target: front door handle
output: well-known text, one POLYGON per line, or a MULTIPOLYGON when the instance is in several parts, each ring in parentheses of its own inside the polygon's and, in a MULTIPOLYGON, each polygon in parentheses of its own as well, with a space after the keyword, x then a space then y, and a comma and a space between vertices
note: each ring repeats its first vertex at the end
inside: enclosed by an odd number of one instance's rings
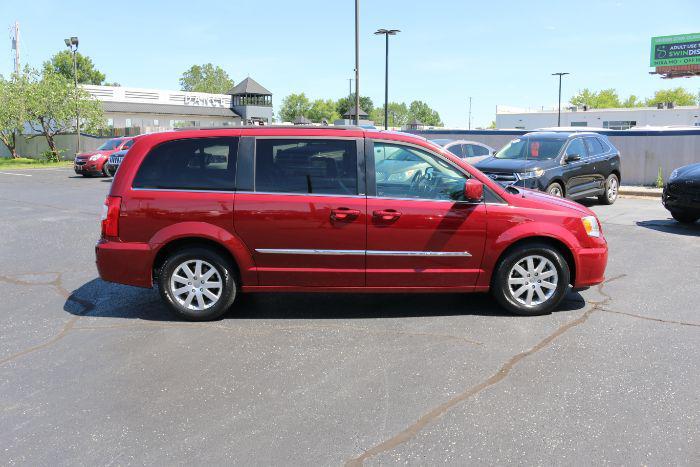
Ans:
POLYGON ((387 209, 385 210, 377 210, 373 211, 373 216, 378 219, 384 221, 392 221, 396 220, 401 216, 401 212, 391 209, 387 209))
POLYGON ((330 219, 333 221, 343 221, 354 220, 360 215, 360 211, 356 209, 351 209, 343 207, 331 209, 330 219))

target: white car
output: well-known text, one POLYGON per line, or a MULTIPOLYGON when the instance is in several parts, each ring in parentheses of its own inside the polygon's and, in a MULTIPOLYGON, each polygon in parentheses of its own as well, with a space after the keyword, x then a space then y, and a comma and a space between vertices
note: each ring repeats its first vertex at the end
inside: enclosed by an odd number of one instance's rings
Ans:
POLYGON ((441 146, 453 154, 471 164, 478 162, 494 154, 495 150, 491 147, 482 143, 466 140, 433 139, 432 142, 441 146))

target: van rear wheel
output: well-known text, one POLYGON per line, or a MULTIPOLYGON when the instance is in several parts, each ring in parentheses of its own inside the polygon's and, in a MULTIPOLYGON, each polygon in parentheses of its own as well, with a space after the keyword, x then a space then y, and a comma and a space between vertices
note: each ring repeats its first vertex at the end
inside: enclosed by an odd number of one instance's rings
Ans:
POLYGON ((511 252, 502 259, 495 272, 491 288, 494 296, 501 306, 516 314, 530 316, 548 314, 558 306, 568 291, 570 276, 568 264, 559 252, 554 248, 546 244, 538 243, 529 243, 511 252))
POLYGON ((158 277, 159 288, 161 296, 172 311, 181 318, 192 321, 205 321, 217 319, 227 312, 233 303, 237 295, 237 286, 234 274, 234 268, 228 260, 218 253, 210 249, 201 247, 192 247, 176 251, 167 258, 159 270, 158 277))

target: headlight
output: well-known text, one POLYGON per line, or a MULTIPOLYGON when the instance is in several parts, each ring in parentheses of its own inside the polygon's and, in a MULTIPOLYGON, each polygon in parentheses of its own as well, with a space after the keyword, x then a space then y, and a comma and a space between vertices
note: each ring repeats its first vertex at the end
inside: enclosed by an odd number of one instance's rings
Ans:
POLYGON ((678 175, 679 169, 676 169, 672 171, 670 175, 669 180, 671 180, 677 177, 678 175))
POLYGON ((102 156, 103 155, 99 153, 94 155, 89 158, 90 161, 95 161, 101 158, 102 156))
POLYGON ((533 178, 537 178, 541 177, 544 173, 544 169, 535 169, 532 171, 518 173, 518 176, 521 180, 533 178))
POLYGON ((586 216, 581 219, 585 230, 588 236, 593 237, 600 237, 600 227, 597 218, 594 216, 586 216))

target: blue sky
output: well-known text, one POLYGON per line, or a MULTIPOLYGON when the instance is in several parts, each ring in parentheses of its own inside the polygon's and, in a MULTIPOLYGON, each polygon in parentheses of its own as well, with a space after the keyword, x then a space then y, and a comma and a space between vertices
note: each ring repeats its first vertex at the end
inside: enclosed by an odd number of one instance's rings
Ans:
MULTIPOLYGON (((390 101, 424 100, 439 112, 447 126, 466 127, 468 95, 473 97, 473 126, 488 124, 494 117, 496 105, 539 108, 556 106, 556 70, 573 73, 564 79, 564 100, 581 88, 616 88, 621 95, 635 94, 644 98, 658 89, 681 85, 695 93, 700 91, 700 78, 666 81, 648 74, 650 36, 700 32, 700 0, 538 1, 530 0, 453 1, 361 0, 361 92, 380 106, 384 97, 384 39, 372 34, 377 28, 397 28, 403 31, 390 42, 390 101)), ((273 92, 275 105, 290 92, 304 92, 311 98, 337 98, 346 94, 354 65, 354 0, 240 1, 126 1, 112 2, 72 0, 68 2, 34 0, 23 2, 1 2, 0 15, 7 29, 15 19, 20 21, 23 63, 37 66, 63 47, 63 37, 79 35, 81 52, 90 56, 109 81, 116 81, 125 86, 177 89, 179 76, 193 64, 210 62, 222 66, 236 82, 250 75, 273 92)), ((0 74, 7 75, 13 70, 9 38, 0 62, 0 74)))

